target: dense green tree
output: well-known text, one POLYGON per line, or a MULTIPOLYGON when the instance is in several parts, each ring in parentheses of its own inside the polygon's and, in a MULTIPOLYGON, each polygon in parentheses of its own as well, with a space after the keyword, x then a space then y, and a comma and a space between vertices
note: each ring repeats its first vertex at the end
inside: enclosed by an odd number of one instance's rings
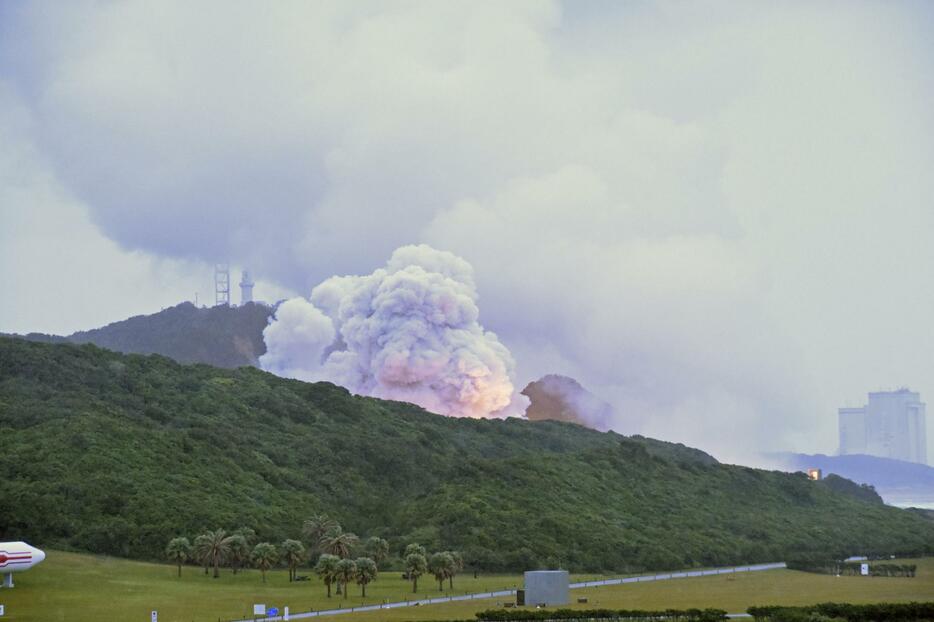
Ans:
POLYGON ((366 598, 366 586, 377 578, 378 570, 377 563, 372 558, 363 557, 356 560, 356 582, 361 586, 362 592, 362 597, 366 598))
POLYGON ((266 542, 260 542, 254 548, 251 557, 254 565, 261 570, 263 582, 266 583, 266 572, 275 564, 278 559, 278 552, 273 544, 266 542))
POLYGON ((226 538, 226 532, 222 529, 206 532, 196 539, 195 547, 196 553, 199 559, 206 560, 213 568, 213 577, 216 578, 220 577, 219 568, 226 558, 230 551, 230 545, 226 538))
POLYGON ((178 576, 181 577, 181 568, 183 563, 189 559, 192 549, 188 539, 184 537, 175 537, 168 544, 165 552, 168 559, 176 563, 178 567, 178 576))
POLYGON ((446 552, 436 552, 429 557, 428 562, 428 570, 435 578, 439 583, 439 591, 443 591, 444 580, 453 575, 454 571, 454 560, 450 553, 446 552))
POLYGON ((232 531, 230 535, 235 535, 242 536, 246 542, 249 547, 254 546, 257 540, 257 535, 254 529, 249 527, 243 526, 232 531))
POLYGON ((376 536, 368 538, 365 545, 365 550, 369 558, 373 560, 378 565, 388 556, 390 548, 387 540, 376 536))
POLYGON ((354 560, 348 559, 342 559, 337 563, 335 571, 338 583, 343 585, 343 595, 346 596, 349 583, 355 580, 357 572, 357 569, 354 560))
POLYGON ((292 539, 287 539, 282 543, 281 548, 282 553, 289 570, 289 582, 294 581, 297 567, 303 558, 305 551, 305 547, 300 541, 292 539))
POLYGON ((417 553, 409 553, 404 560, 404 564, 406 575, 409 579, 413 581, 413 593, 417 593, 417 586, 418 578, 427 571, 427 562, 424 555, 417 553))
POLYGON ((240 568, 249 560, 251 553, 251 546, 246 536, 239 533, 235 533, 224 540, 228 548, 228 552, 226 557, 232 569, 234 574, 237 574, 240 568))
POLYGON ((322 554, 319 558, 314 570, 326 585, 327 589, 327 597, 331 598, 331 586, 337 579, 337 565, 341 559, 335 555, 327 554, 322 554))

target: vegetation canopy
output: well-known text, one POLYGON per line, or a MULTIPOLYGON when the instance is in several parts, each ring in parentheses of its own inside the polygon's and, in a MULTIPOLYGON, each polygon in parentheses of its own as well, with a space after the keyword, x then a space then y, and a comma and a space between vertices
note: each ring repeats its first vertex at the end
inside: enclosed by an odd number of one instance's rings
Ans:
POLYGON ((249 367, 232 370, 181 364, 160 356, 122 355, 90 345, 50 344, 0 337, 0 498, 18 502, 0 504, 0 539, 29 541, 46 548, 62 548, 151 560, 167 558, 166 543, 180 534, 212 534, 194 542, 192 556, 210 571, 236 548, 245 559, 257 540, 281 543, 302 533, 306 549, 358 556, 356 533, 388 541, 361 544, 387 565, 402 569, 405 544, 418 541, 429 551, 460 550, 464 568, 491 571, 563 567, 574 571, 621 572, 782 560, 797 552, 817 552, 829 560, 851 556, 934 553, 934 521, 798 475, 721 464, 699 450, 644 438, 597 432, 564 422, 443 418, 409 404, 353 396, 336 385, 286 380, 249 367), (248 549, 219 530, 249 525, 248 549))

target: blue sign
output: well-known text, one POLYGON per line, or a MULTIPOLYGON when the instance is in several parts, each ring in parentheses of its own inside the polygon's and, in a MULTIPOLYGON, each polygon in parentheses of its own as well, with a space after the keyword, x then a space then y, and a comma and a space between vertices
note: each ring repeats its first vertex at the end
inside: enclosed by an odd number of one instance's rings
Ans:
POLYGON ((278 608, 274 607, 271 607, 267 609, 267 616, 277 616, 279 612, 278 608))

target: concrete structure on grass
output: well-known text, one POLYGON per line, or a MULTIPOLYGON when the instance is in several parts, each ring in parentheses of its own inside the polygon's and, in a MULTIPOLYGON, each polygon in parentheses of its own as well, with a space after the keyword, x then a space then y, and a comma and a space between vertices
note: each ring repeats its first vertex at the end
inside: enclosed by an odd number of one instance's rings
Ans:
POLYGON ((530 606, 545 605, 564 605, 569 603, 569 573, 565 570, 549 570, 545 571, 528 571, 524 573, 525 604, 530 606))

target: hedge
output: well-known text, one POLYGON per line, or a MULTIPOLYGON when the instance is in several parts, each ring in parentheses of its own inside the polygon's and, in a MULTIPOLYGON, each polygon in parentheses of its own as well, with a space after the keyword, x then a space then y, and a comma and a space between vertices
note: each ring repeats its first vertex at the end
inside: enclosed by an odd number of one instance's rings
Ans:
POLYGON ((884 603, 859 605, 844 603, 824 603, 810 606, 794 607, 772 606, 755 606, 747 608, 747 612, 758 621, 766 620, 772 622, 802 622, 821 618, 830 619, 841 619, 850 622, 903 622, 934 621, 934 602, 913 602, 909 603, 884 603))
POLYGON ((497 609, 479 612, 475 615, 480 622, 503 622, 526 621, 568 620, 662 620, 680 622, 719 622, 726 619, 726 611, 715 609, 696 609, 680 610, 670 609, 662 611, 595 609, 584 610, 564 609, 551 610, 543 609, 497 609))

